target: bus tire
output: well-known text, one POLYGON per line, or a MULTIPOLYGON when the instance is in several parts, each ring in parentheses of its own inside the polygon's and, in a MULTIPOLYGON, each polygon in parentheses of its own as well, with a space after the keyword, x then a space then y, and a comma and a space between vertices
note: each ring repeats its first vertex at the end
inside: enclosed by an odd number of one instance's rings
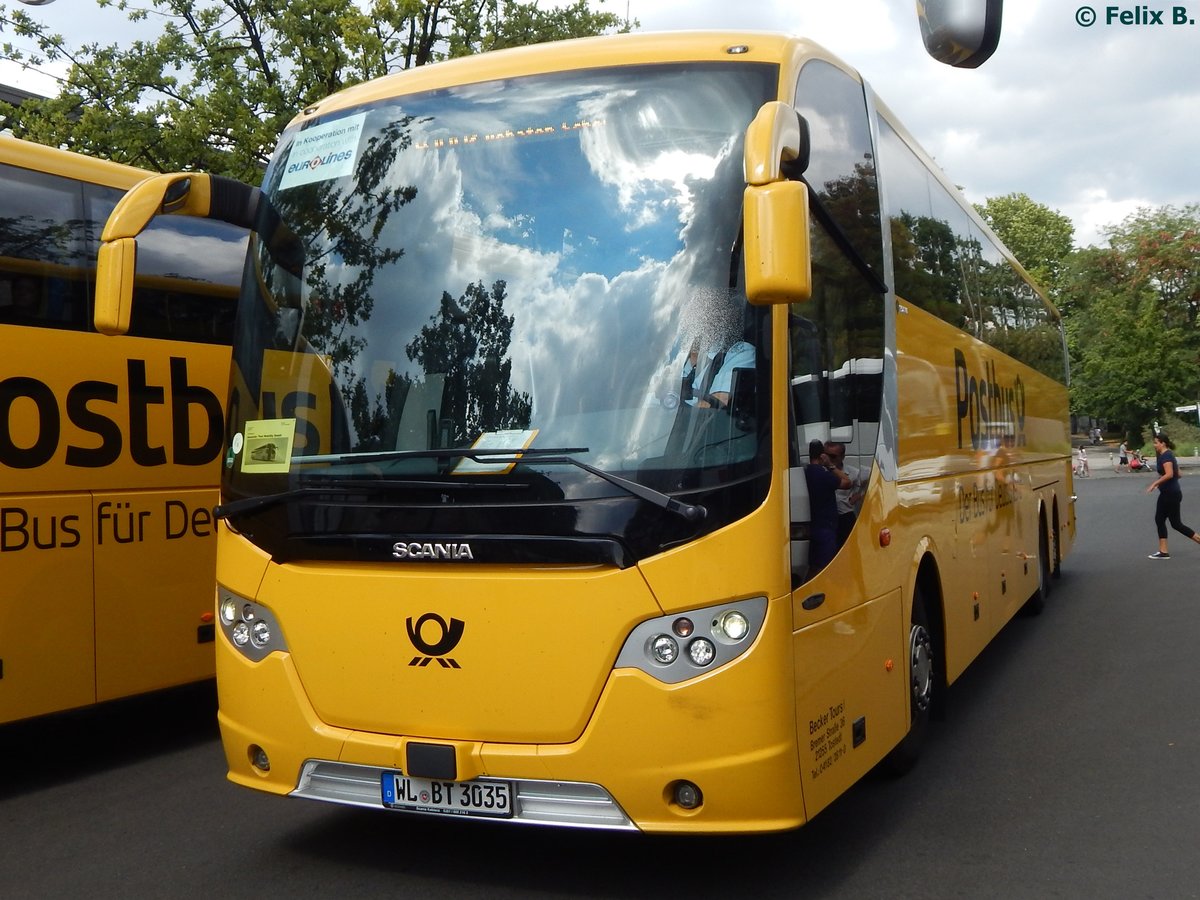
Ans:
POLYGON ((1038 568, 1038 586, 1035 592, 1028 600, 1023 608, 1023 612, 1029 615, 1039 615, 1044 609, 1052 588, 1053 572, 1055 567, 1051 558, 1049 537, 1044 517, 1039 521, 1038 568))
POLYGON ((909 681, 910 723, 908 732, 883 760, 882 767, 886 773, 897 776, 908 772, 917 762, 928 731, 932 712, 939 688, 938 667, 936 663, 934 638, 930 628, 924 595, 919 584, 914 591, 907 656, 907 673, 909 681))

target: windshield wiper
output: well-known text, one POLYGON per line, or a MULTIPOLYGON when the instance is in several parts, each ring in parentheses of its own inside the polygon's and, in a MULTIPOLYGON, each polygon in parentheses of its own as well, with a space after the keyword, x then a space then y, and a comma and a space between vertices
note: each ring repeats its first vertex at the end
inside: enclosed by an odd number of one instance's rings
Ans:
POLYGON ((588 447, 571 448, 497 448, 493 449, 461 448, 451 450, 393 451, 365 454, 373 459, 383 459, 431 457, 465 457, 481 463, 487 461, 478 457, 504 457, 499 462, 521 463, 534 459, 543 464, 565 464, 572 465, 621 489, 634 496, 679 516, 689 522, 701 521, 707 514, 707 509, 701 505, 685 503, 657 490, 595 467, 576 458, 573 454, 590 452, 588 447))
POLYGON ((538 462, 545 464, 570 464, 624 490, 632 495, 677 515, 689 522, 696 522, 706 518, 707 509, 702 505, 685 503, 657 490, 595 467, 571 456, 569 452, 550 449, 532 449, 519 452, 527 456, 535 456, 538 462))
MULTIPOLYGON (((468 458, 480 463, 487 462, 487 457, 505 457, 493 462, 522 462, 532 458, 543 464, 565 464, 574 466, 619 488, 634 496, 679 516, 690 523, 705 519, 708 510, 702 505, 685 503, 657 490, 595 467, 576 458, 571 454, 588 452, 588 448, 505 448, 487 449, 464 447, 462 448, 316 455, 296 458, 293 462, 306 464, 313 463, 331 466, 410 459, 468 458)), ((306 496, 335 492, 348 493, 363 491, 364 486, 445 489, 463 488, 524 489, 524 485, 471 481, 448 480, 433 482, 405 481, 341 483, 331 482, 322 486, 305 486, 274 494, 246 498, 217 506, 214 511, 216 518, 221 519, 256 511, 306 496)))
POLYGON ((480 463, 488 461, 480 457, 508 457, 512 459, 492 460, 498 464, 506 462, 519 462, 522 456, 549 454, 556 455, 566 455, 588 452, 589 448, 581 447, 555 448, 493 448, 460 447, 420 450, 392 450, 300 456, 291 458, 294 465, 320 464, 327 466, 338 466, 412 459, 441 459, 468 458, 480 463))

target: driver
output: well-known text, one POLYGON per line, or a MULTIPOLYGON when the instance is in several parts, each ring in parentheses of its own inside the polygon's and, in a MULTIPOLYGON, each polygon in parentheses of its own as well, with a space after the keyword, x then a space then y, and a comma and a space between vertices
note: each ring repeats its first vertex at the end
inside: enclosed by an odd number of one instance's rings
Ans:
POLYGON ((699 408, 726 408, 729 404, 734 369, 753 369, 755 365, 755 348, 742 338, 742 306, 727 291, 720 297, 699 295, 693 296, 689 311, 690 324, 694 329, 694 335, 689 352, 683 366, 680 399, 689 405, 699 408))

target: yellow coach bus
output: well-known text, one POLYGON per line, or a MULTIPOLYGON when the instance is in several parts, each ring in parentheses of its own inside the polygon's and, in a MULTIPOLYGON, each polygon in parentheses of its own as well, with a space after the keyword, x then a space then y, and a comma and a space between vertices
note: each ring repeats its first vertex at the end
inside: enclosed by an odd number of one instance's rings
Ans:
MULTIPOLYGON (((506 51, 422 68, 349 89, 309 108, 285 130, 258 200, 235 337, 218 542, 218 683, 221 728, 231 780, 265 792, 410 813, 654 832, 749 832, 800 826, 875 766, 909 767, 946 688, 1020 608, 1039 608, 1074 535, 1064 344, 1058 316, 976 214, 853 70, 808 40, 764 34, 697 33, 613 36, 506 51), (849 529, 831 560, 820 558, 836 501, 849 529)), ((158 209, 213 216, 209 178, 180 174, 141 185, 110 218, 100 263, 119 285, 143 223, 158 209)), ((108 306, 118 332, 130 301, 117 291, 108 306)))
POLYGON ((247 232, 222 222, 163 218, 143 235, 137 270, 137 310, 126 338, 107 339, 92 328, 95 259, 102 226, 122 194, 150 173, 61 151, 2 135, 0 139, 0 479, 0 723, 16 720, 211 677, 214 671, 212 606, 216 524, 210 511, 216 501, 232 328, 247 232))

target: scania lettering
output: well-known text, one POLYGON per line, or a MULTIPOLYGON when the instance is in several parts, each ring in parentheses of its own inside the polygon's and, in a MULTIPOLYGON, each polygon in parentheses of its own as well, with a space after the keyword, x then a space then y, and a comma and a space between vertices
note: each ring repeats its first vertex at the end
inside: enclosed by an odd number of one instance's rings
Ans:
MULTIPOLYGON (((1039 609, 1074 538, 1064 346, 1059 316, 984 222, 853 69, 811 41, 766 33, 617 35, 497 52, 400 73, 312 103, 285 131, 262 184, 232 206, 256 208, 232 358, 218 541, 220 725, 230 779, 253 790, 426 816, 505 814, 499 822, 687 833, 776 831, 804 824, 875 767, 910 767, 946 690, 1019 609, 1039 609), (307 180, 288 170, 314 154, 307 140, 353 155, 353 164, 307 180), (322 397, 315 411, 267 408, 266 395, 322 397), (808 464, 812 441, 839 469, 808 464), (825 515, 841 489, 842 518, 825 515)), ((214 216, 206 177, 180 174, 132 191, 128 209, 151 209, 169 191, 184 215, 214 216)), ((110 225, 101 263, 130 260, 139 232, 110 225)))
POLYGON ((0 698, 0 724, 213 677, 215 526, 211 511, 217 500, 235 297, 246 246, 246 230, 223 222, 163 217, 146 233, 134 278, 136 309, 122 340, 109 339, 94 328, 95 262, 100 231, 122 194, 151 173, 0 136, 0 419, 0 698))
POLYGON ((393 545, 393 556, 397 559, 407 559, 470 560, 474 559, 470 544, 462 543, 408 543, 398 542, 393 545))

